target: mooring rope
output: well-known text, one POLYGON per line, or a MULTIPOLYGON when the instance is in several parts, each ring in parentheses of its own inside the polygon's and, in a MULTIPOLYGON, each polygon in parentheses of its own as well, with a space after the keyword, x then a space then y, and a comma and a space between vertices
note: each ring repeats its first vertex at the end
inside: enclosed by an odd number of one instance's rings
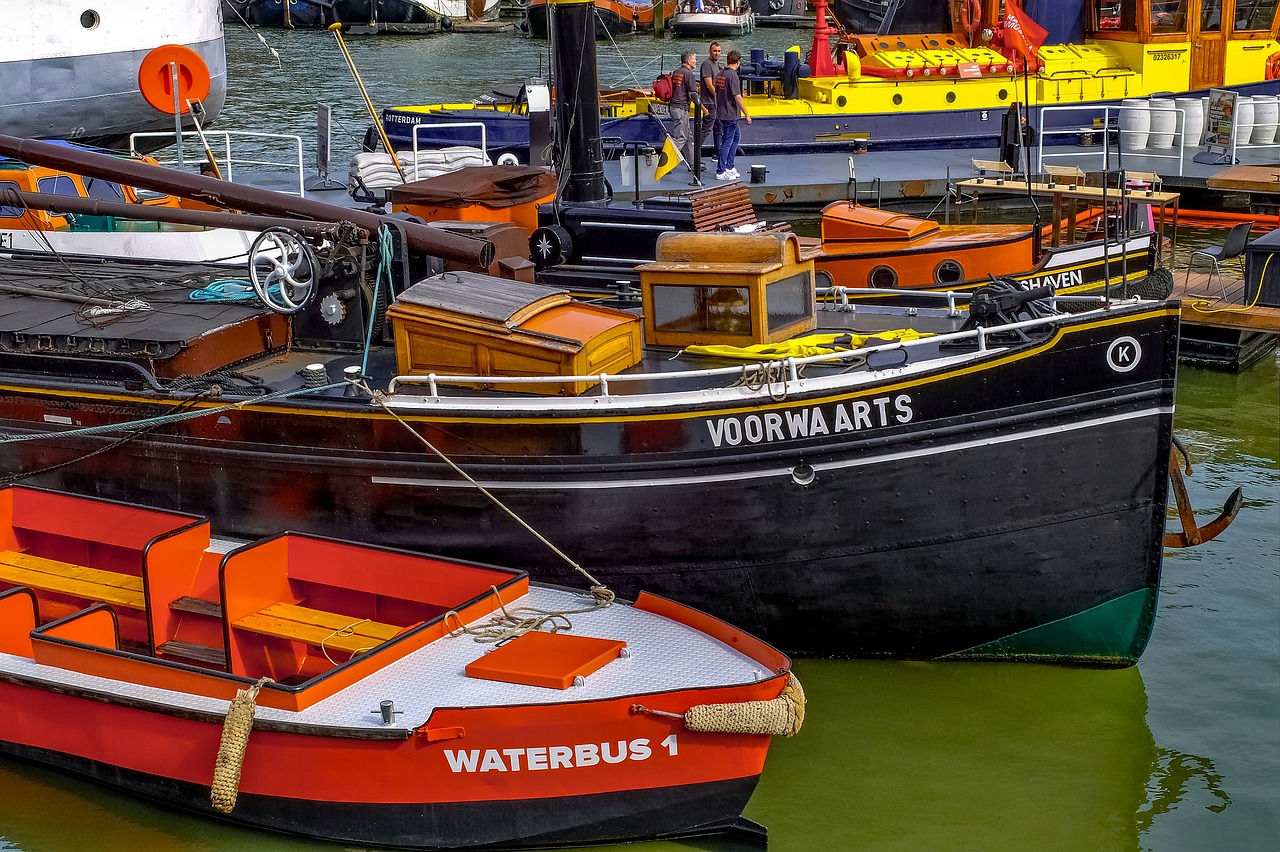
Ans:
POLYGON ((236 804, 244 757, 256 712, 256 698, 263 685, 272 680, 264 676, 248 689, 240 689, 230 704, 226 716, 216 760, 210 796, 212 807, 222 813, 231 813, 236 804))
POLYGON ((567 564, 587 580, 592 596, 606 603, 611 603, 616 597, 614 592, 601 583, 579 564, 534 528, 433 444, 427 437, 416 430, 389 406, 384 393, 374 390, 362 380, 357 380, 356 385, 373 399, 384 411, 398 422, 421 443, 454 471, 567 564))

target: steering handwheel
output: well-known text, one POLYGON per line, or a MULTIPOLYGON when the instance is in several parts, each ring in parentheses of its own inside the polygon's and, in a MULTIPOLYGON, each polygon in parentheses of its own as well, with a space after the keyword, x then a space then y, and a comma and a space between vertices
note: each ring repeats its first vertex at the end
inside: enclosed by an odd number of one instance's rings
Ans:
POLYGON ((301 235, 290 229, 282 227, 271 227, 261 232, 252 244, 249 253, 249 273, 256 295, 269 309, 282 314, 293 314, 305 307, 316 295, 320 273, 319 260, 311 247, 301 235))

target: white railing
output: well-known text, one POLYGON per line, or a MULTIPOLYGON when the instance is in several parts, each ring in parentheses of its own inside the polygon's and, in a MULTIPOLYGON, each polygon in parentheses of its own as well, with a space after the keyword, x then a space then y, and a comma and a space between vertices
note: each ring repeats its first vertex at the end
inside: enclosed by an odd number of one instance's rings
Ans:
MULTIPOLYGON (((278 190, 293 195, 304 196, 303 142, 298 135, 242 131, 203 131, 203 139, 199 131, 186 131, 182 133, 181 149, 175 149, 173 160, 156 158, 163 165, 184 168, 191 162, 204 162, 206 157, 204 144, 208 143, 224 179, 234 181, 236 170, 247 171, 246 167, 255 167, 273 174, 280 173, 286 175, 288 183, 293 184, 296 176, 296 187, 278 190), (246 147, 255 151, 288 151, 287 159, 271 160, 259 159, 265 155, 257 153, 245 153, 246 147)), ((136 156, 138 152, 138 141, 144 139, 174 140, 175 134, 170 132, 146 132, 130 134, 131 153, 136 156)))
MULTIPOLYGON (((881 352, 908 351, 918 347, 935 347, 941 343, 975 340, 978 354, 990 349, 988 338, 993 335, 1037 327, 1084 315, 1077 313, 1067 316, 1059 315, 918 338, 799 358, 791 357, 730 367, 656 373, 532 376, 443 375, 435 373, 397 376, 388 384, 388 393, 458 403, 463 399, 456 395, 442 396, 440 386, 483 384, 489 386, 541 384, 554 385, 585 382, 599 383, 599 395, 587 398, 563 397, 540 399, 539 404, 565 408, 596 405, 603 402, 638 402, 649 393, 635 394, 615 393, 612 387, 621 384, 687 382, 692 379, 724 378, 760 382, 760 392, 768 394, 770 385, 801 381, 800 368, 808 364, 837 363, 853 359, 863 359, 881 352), (426 394, 401 391, 402 386, 419 386, 426 385, 426 394), (780 365, 785 375, 774 373, 775 365, 780 365)), ((722 385, 688 392, 706 395, 740 389, 739 382, 734 385, 722 385)), ((864 288, 860 291, 901 296, 903 291, 864 288)), ((952 306, 958 294, 952 293, 934 293, 952 306)), ((1068 297, 1069 301, 1104 301, 1104 297, 1068 297)), ((1138 299, 1111 300, 1112 305, 1137 303, 1138 299)), ((867 375, 844 373, 843 379, 867 375)), ((527 400, 512 400, 515 405, 528 405, 527 400)), ((485 397, 486 403, 496 402, 494 397, 485 397)), ((1055 304, 1062 297, 1053 297, 1049 300, 1055 304)), ((819 290, 819 297, 829 294, 819 290)))
POLYGON ((418 156, 420 152, 420 142, 419 131, 423 129, 454 128, 475 128, 479 130, 480 151, 484 159, 488 161, 487 136, 487 128, 483 122, 437 122, 435 123, 413 123, 412 128, 412 145, 414 180, 419 179, 419 167, 418 156))
POLYGON ((1146 108, 1117 107, 1109 106, 1102 108, 1101 126, 1096 121, 1099 109, 1096 105, 1048 106, 1042 108, 1037 154, 1036 173, 1043 174, 1045 161, 1052 159, 1069 159, 1075 164, 1082 160, 1097 158, 1102 161, 1103 169, 1116 167, 1111 164, 1111 133, 1116 132, 1120 151, 1131 156, 1155 159, 1177 160, 1177 175, 1183 175, 1184 153, 1185 110, 1177 108, 1166 111, 1176 113, 1176 124, 1171 148, 1125 149, 1125 134, 1147 133, 1151 131, 1129 130, 1119 127, 1119 117, 1124 113, 1146 108), (1097 151, 1082 147, 1063 153, 1045 152, 1046 137, 1066 135, 1078 136, 1085 133, 1102 133, 1102 144, 1097 151), (1092 121, 1088 124, 1051 127, 1046 115, 1084 112, 1092 121), (1114 116, 1117 121, 1115 126, 1110 122, 1114 116))

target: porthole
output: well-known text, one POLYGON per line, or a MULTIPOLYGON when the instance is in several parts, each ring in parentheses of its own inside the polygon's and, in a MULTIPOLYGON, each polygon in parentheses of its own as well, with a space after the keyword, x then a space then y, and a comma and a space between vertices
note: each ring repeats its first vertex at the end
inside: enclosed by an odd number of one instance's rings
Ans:
POLYGON ((949 103, 955 103, 956 99, 956 92, 948 92, 945 97, 945 100, 949 103))
POLYGON ((945 259, 937 264, 933 273, 935 283, 942 285, 950 285, 964 281, 964 268, 958 261, 951 259, 945 259))
POLYGON ((875 288, 895 288, 898 283, 898 274, 892 267, 881 265, 872 269, 868 277, 869 286, 875 288))
POLYGON ((899 40, 896 44, 897 49, 901 50, 906 49, 907 45, 904 41, 899 40))
POLYGON ((793 468, 792 473, 793 481, 797 484, 803 486, 807 486, 813 483, 816 478, 816 471, 812 466, 803 462, 793 468))
POLYGON ((91 9, 83 12, 80 17, 80 22, 83 28, 88 29, 94 29, 100 24, 100 15, 95 11, 91 9))
POLYGON ((895 106, 900 106, 903 102, 903 98, 901 94, 894 94, 892 101, 895 106))
POLYGON ((847 103, 847 98, 843 95, 839 95, 836 99, 836 105, 839 107, 844 107, 847 103))
POLYGON ((1000 89, 997 93, 998 100, 1003 101, 1007 100, 1009 95, 1008 91, 1004 89, 1000 89))
POLYGON ((932 48, 936 48, 939 46, 939 42, 935 39, 929 39, 929 43, 932 48))

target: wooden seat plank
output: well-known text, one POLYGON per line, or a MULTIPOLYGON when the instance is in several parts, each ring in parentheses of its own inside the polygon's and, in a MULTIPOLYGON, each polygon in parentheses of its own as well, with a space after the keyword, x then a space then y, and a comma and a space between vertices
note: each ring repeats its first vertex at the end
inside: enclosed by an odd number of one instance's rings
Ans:
POLYGON ((0 580, 33 588, 141 610, 146 608, 141 577, 87 567, 17 552, 4 550, 0 552, 0 580))
POLYGON ((258 612, 238 619, 233 626, 249 631, 354 653, 366 651, 397 635, 402 628, 387 624, 324 611, 293 604, 277 603, 258 612))

